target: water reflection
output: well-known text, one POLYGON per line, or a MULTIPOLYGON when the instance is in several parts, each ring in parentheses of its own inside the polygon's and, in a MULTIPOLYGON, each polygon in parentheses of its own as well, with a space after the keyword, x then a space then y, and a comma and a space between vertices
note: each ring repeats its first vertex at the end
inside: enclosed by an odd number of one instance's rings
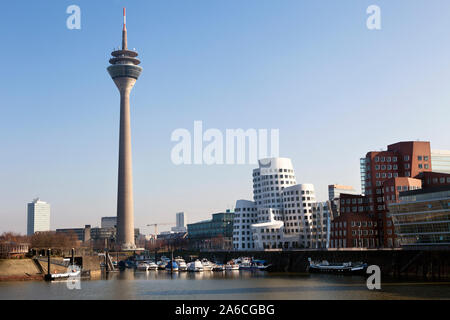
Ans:
POLYGON ((302 274, 270 273, 262 271, 188 272, 172 272, 162 270, 154 271, 142 271, 127 269, 121 272, 103 273, 101 280, 91 280, 81 281, 81 290, 69 290, 65 282, 55 282, 49 283, 42 281, 18 282, 0 282, 0 299, 114 299, 118 300, 133 299, 216 299, 220 300, 237 299, 271 300, 284 299, 366 299, 370 300, 383 299, 450 299, 450 283, 442 282, 438 283, 419 281, 402 281, 390 279, 382 279, 382 290, 371 291, 367 289, 365 276, 340 276, 324 274, 302 274))
POLYGON ((207 271, 201 272, 172 272, 165 270, 155 270, 143 271, 130 269, 126 269, 118 272, 104 273, 102 279, 107 280, 170 280, 168 279, 177 280, 197 280, 220 279, 245 279, 267 277, 267 272, 263 271, 241 271, 237 270, 220 272, 207 271))

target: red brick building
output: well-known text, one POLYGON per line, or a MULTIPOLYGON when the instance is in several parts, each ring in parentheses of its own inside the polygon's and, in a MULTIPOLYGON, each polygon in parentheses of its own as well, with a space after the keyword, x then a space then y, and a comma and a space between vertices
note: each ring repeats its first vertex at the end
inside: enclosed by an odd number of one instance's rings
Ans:
POLYGON ((437 187, 446 185, 450 185, 450 174, 433 172, 423 172, 416 176, 416 178, 421 180, 422 182, 422 187, 424 188, 437 187))
MULTIPOLYGON (((409 178, 414 177, 424 172, 429 172, 432 170, 431 165, 431 151, 429 142, 413 141, 401 142, 389 145, 386 151, 372 151, 367 153, 365 159, 365 187, 366 195, 369 199, 369 203, 370 211, 374 213, 379 222, 378 224, 380 239, 383 238, 383 247, 392 247, 396 246, 395 233, 393 233, 393 226, 391 218, 387 215, 387 207, 384 201, 384 183, 390 179, 394 178, 403 177, 409 178)), ((392 186, 390 182, 389 186, 392 186)))
POLYGON ((362 172, 364 172, 364 185, 365 195, 341 195, 338 211, 340 216, 333 220, 330 239, 332 247, 360 247, 395 247, 400 246, 396 238, 392 221, 387 210, 387 204, 398 200, 399 191, 413 190, 421 188, 424 183, 424 179, 432 179, 427 183, 431 185, 433 181, 447 181, 447 177, 433 175, 431 164, 431 151, 429 142, 413 141, 390 144, 385 151, 370 151, 362 161, 362 172), (424 177, 419 180, 414 178, 419 176, 424 177), (343 235, 345 229, 345 238, 343 235))
POLYGON ((331 223, 330 246, 332 248, 376 248, 380 246, 380 242, 378 228, 378 222, 374 215, 370 210, 368 198, 362 195, 341 194, 339 200, 339 216, 335 217, 331 223))

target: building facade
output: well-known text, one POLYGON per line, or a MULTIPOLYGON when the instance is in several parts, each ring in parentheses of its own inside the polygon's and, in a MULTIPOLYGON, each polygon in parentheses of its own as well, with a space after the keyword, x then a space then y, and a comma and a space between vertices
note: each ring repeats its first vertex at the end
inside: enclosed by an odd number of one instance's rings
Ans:
POLYGON ((101 227, 104 228, 117 228, 117 216, 112 216, 114 217, 102 217, 101 220, 101 227))
POLYGON ((257 209, 255 201, 243 200, 237 200, 235 207, 235 211, 233 223, 233 250, 251 250, 255 249, 255 245, 253 239, 253 234, 252 230, 251 225, 257 223, 257 209))
POLYGON ((399 202, 389 204, 389 211, 391 216, 401 245, 406 247, 443 246, 449 247, 450 243, 450 184, 445 186, 433 187, 421 190, 417 190, 405 191, 400 193, 399 202))
POLYGON ((383 239, 380 245, 387 248, 398 246, 396 239, 395 233, 389 234, 389 230, 393 231, 393 224, 387 213, 387 207, 384 201, 384 193, 383 184, 389 179, 401 177, 412 178, 424 172, 432 171, 430 142, 414 141, 407 141, 389 145, 386 151, 371 151, 366 154, 365 163, 366 176, 365 185, 365 194, 368 198, 370 211, 378 221, 378 230, 379 236, 383 239))
POLYGON ((190 224, 187 225, 188 237, 191 247, 195 249, 209 249, 228 250, 232 250, 233 246, 233 227, 234 213, 227 209, 226 212, 216 213, 212 215, 212 219, 190 224))
POLYGON ((336 184, 332 185, 329 185, 328 188, 328 193, 329 201, 332 201, 339 198, 341 193, 348 194, 358 194, 358 193, 352 186, 348 186, 336 184))
POLYGON ((36 232, 45 231, 50 231, 50 204, 40 200, 41 199, 37 198, 27 205, 27 235, 32 235, 36 232))
POLYGON ((435 150, 431 150, 431 164, 434 172, 450 174, 450 150, 439 150, 433 149, 435 150))

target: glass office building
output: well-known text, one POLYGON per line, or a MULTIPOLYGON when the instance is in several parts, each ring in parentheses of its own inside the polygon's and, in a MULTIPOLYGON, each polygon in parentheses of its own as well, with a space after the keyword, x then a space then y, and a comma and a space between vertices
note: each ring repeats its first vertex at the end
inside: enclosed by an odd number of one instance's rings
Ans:
POLYGON ((230 209, 225 212, 212 214, 212 219, 191 224, 187 224, 188 233, 188 237, 192 239, 207 238, 212 238, 220 236, 227 237, 232 237, 233 231, 233 223, 234 213, 230 212, 230 209))
POLYGON ((445 173, 450 174, 450 151, 448 150, 431 150, 431 160, 432 168, 433 172, 445 173))
POLYGON ((389 213, 392 218, 396 232, 402 246, 446 246, 450 245, 450 185, 411 191, 401 192, 399 198, 400 202, 389 205, 389 213))

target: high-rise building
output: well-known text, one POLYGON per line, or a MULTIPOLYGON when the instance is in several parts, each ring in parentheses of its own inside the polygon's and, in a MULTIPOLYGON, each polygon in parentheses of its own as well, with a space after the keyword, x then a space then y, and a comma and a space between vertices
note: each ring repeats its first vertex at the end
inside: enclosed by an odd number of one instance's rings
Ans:
POLYGON ((176 213, 176 226, 171 228, 171 231, 179 233, 181 232, 185 232, 187 231, 186 224, 186 216, 184 212, 180 212, 176 213))
POLYGON ((433 170, 433 172, 450 174, 450 150, 437 150, 433 149, 432 151, 431 149, 431 163, 433 170))
POLYGON ((50 204, 40 200, 41 199, 37 198, 27 205, 27 235, 32 235, 36 232, 43 231, 50 231, 50 204))
POLYGON ((130 115, 130 94, 133 87, 143 69, 139 66, 140 60, 136 58, 139 54, 136 51, 128 50, 127 42, 126 16, 124 7, 123 15, 122 48, 111 53, 112 57, 109 61, 111 65, 107 69, 110 75, 120 92, 120 129, 119 152, 118 185, 117 210, 117 242, 123 250, 130 250, 135 249, 134 222, 132 167, 131 136, 130 115))

